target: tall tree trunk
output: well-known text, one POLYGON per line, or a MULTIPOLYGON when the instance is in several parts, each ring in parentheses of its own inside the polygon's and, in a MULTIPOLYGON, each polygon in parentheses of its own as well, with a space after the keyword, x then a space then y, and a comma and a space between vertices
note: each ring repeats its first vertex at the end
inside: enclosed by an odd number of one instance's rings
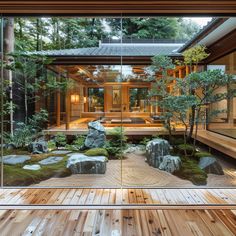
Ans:
MULTIPOLYGON (((8 65, 9 63, 10 65, 12 58, 13 57, 9 56, 9 53, 12 53, 14 50, 14 18, 10 18, 10 17, 5 19, 4 34, 4 44, 3 42, 4 48, 4 59, 8 65)), ((10 124, 10 132, 12 136, 13 134, 13 101, 12 82, 12 71, 10 70, 4 70, 4 77, 7 82, 8 80, 9 90, 8 88, 8 93, 10 108, 10 115, 9 113, 10 120, 9 118, 10 124)))

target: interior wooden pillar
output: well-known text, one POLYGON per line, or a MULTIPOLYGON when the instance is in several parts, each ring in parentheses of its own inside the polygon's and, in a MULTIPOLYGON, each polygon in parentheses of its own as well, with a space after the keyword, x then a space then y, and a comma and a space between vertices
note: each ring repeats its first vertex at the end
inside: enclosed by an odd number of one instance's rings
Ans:
POLYGON ((60 126, 61 122, 60 121, 61 107, 61 95, 59 89, 56 94, 57 96, 57 100, 56 115, 56 125, 59 126, 60 126))
POLYGON ((67 89, 65 98, 66 112, 66 130, 70 129, 70 124, 71 108, 70 93, 71 92, 67 89))
POLYGON ((179 70, 179 78, 183 78, 183 73, 181 72, 183 72, 181 68, 179 70))
POLYGON ((186 66, 186 75, 187 77, 190 73, 190 69, 189 66, 186 66))

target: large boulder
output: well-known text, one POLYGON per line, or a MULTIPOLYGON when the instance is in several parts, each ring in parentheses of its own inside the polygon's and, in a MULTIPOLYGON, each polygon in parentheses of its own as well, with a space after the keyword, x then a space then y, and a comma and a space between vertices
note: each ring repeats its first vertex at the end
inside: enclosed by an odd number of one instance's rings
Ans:
POLYGON ((83 154, 77 153, 79 154, 74 154, 69 157, 67 163, 67 168, 69 168, 71 170, 72 174, 105 174, 106 170, 106 162, 107 160, 105 156, 94 156, 90 157, 83 154))
POLYGON ((93 122, 89 122, 88 125, 88 135, 87 135, 83 149, 88 149, 102 147, 104 146, 106 139, 105 129, 104 128, 99 121, 95 121, 93 122))
POLYGON ((181 160, 179 156, 175 156, 167 155, 163 157, 163 160, 159 167, 160 170, 166 171, 170 173, 172 173, 179 170, 181 166, 181 160))
POLYGON ((48 146, 46 141, 37 141, 30 143, 28 146, 28 150, 30 153, 37 154, 47 153, 48 151, 48 146))
POLYGON ((164 156, 169 155, 170 147, 169 143, 168 141, 163 139, 157 138, 158 139, 154 139, 148 142, 146 146, 146 151, 147 161, 149 164, 150 165, 156 168, 158 168, 161 163, 162 163, 163 159, 164 156))
POLYGON ((3 163, 6 164, 11 165, 22 164, 27 161, 31 159, 32 158, 28 155, 5 155, 7 156, 3 156, 3 163))
POLYGON ((218 161, 217 162, 216 158, 212 157, 203 157, 201 158, 200 159, 199 164, 198 164, 200 168, 206 172, 207 173, 219 175, 224 175, 223 169, 222 168, 218 161))

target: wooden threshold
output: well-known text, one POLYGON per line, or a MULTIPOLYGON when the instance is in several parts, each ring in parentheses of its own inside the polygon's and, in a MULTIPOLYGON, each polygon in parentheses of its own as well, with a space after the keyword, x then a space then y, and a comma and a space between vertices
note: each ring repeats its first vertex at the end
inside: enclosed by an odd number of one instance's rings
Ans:
POLYGON ((121 188, 113 189, 75 188, 16 188, 12 189, 0 189, 0 209, 20 209, 24 210, 31 209, 43 209, 52 210, 59 209, 63 210, 70 209, 80 210, 87 209, 92 209, 96 210, 101 209, 184 209, 236 209, 236 189, 204 189, 202 188, 194 189, 140 189, 136 188, 132 189, 119 189, 121 188))

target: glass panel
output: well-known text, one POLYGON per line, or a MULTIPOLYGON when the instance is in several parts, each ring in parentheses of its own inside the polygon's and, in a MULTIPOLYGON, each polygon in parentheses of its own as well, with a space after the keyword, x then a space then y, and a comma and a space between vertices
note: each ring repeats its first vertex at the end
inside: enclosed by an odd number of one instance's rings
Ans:
POLYGON ((129 91, 129 97, 130 105, 129 110, 132 112, 148 112, 150 111, 149 107, 148 94, 148 88, 130 88, 129 91))
MULTIPOLYGON (((209 101, 202 105, 199 111, 191 104, 191 97, 188 91, 194 96, 195 101, 199 102, 204 96, 203 92, 210 91, 215 84, 210 84, 209 91, 201 81, 196 81, 188 75, 194 72, 202 76, 206 65, 185 65, 182 58, 178 56, 178 50, 186 44, 202 27, 195 24, 195 20, 199 22, 204 19, 194 19, 159 17, 145 18, 123 18, 123 59, 122 74, 123 81, 122 86, 125 92, 123 96, 127 110, 122 112, 124 132, 126 138, 123 143, 122 182, 124 187, 147 187, 151 188, 162 187, 186 187, 207 186, 214 187, 225 186, 235 186, 235 181, 226 180, 227 173, 234 175, 236 168, 232 158, 208 147, 206 141, 198 142, 194 141, 194 137, 200 135, 205 130, 206 122, 206 106, 209 114, 218 109, 222 109, 221 113, 212 118, 208 127, 216 132, 227 132, 228 136, 233 137, 235 125, 234 119, 235 99, 225 99, 215 102, 209 101), (201 168, 202 162, 207 160, 205 155, 214 156, 226 175, 216 175, 208 174, 206 169, 201 168), (191 137, 185 138, 189 135, 193 114, 194 120, 193 133, 191 137), (199 85, 190 91, 189 80, 193 84, 199 85), (127 57, 129 53, 133 53, 131 58, 127 57), (197 127, 198 132, 194 133, 197 127), (136 52, 139 56, 135 57, 136 52)), ((235 52, 210 64, 210 66, 223 67, 227 73, 235 74, 235 52)), ((218 91, 213 88, 215 97, 228 92, 228 87, 235 86, 231 84, 227 86, 219 86, 218 91)), ((135 189, 132 193, 137 193, 135 189)))
POLYGON ((88 88, 88 106, 89 112, 103 112, 104 110, 104 88, 88 88))
POLYGON ((4 116, 3 118, 4 106, 4 98, 3 94, 4 90, 4 86, 3 69, 3 26, 4 22, 2 16, 0 19, 0 52, 1 56, 0 77, 1 81, 0 82, 0 187, 3 187, 3 167, 4 169, 3 162, 3 150, 4 152, 3 146, 4 142, 3 137, 3 128, 4 128, 3 124, 4 116))
MULTIPOLYGON (((28 18, 8 18, 10 23, 7 27, 13 26, 15 39, 10 37, 9 41, 13 44, 15 50, 6 72, 12 76, 13 84, 12 88, 14 108, 13 112, 7 115, 6 134, 6 141, 13 145, 9 150, 5 150, 5 159, 10 159, 4 165, 4 185, 9 186, 37 186, 92 187, 121 187, 121 146, 119 136, 122 124, 121 114, 123 99, 121 57, 122 59, 121 38, 121 18, 115 18, 28 18), (115 37, 116 43, 106 43, 106 37, 115 37), (111 31, 109 25, 111 21, 115 23, 116 29, 111 31)), ((11 100, 9 87, 6 106, 11 100)))
MULTIPOLYGON (((213 116, 209 118, 208 130, 215 132, 222 135, 227 136, 231 138, 236 138, 236 103, 235 96, 234 98, 226 99, 214 103, 210 105, 209 109, 209 113, 211 113, 215 111, 216 110, 221 111, 217 116, 213 116)), ((223 70, 225 73, 233 75, 235 78, 235 70, 236 52, 233 52, 213 62, 209 65, 208 66, 209 70, 214 68, 223 70)), ((217 91, 219 93, 225 93, 227 94, 229 89, 233 89, 236 88, 236 83, 232 84, 227 85, 229 86, 220 87, 217 91)))

